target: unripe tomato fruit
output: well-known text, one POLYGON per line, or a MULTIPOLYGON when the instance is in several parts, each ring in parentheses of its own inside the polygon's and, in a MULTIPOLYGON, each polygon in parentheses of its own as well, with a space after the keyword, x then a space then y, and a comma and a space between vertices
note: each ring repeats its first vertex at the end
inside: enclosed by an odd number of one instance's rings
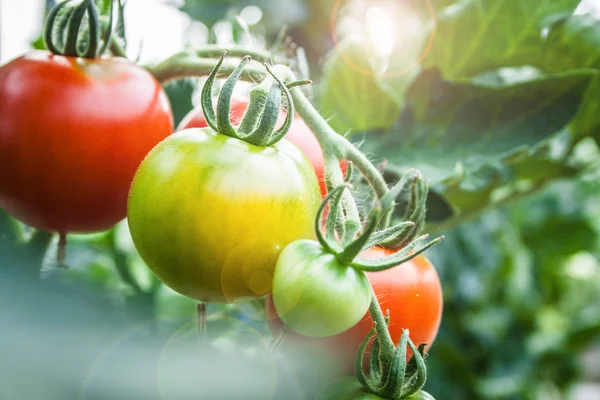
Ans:
POLYGON ((181 294, 201 301, 218 302, 229 302, 241 297, 264 295, 271 291, 273 272, 279 254, 287 244, 297 239, 313 237, 313 224, 320 201, 318 184, 309 162, 298 148, 285 139, 270 147, 257 147, 237 139, 218 134, 209 128, 200 129, 196 128, 178 132, 157 145, 143 161, 133 180, 129 198, 128 219, 133 240, 140 254, 150 268, 165 284, 181 294))
MULTIPOLYGON (((326 195, 326 187, 324 177, 324 159, 321 147, 318 141, 310 129, 299 115, 295 115, 290 130, 285 137, 299 148, 306 156, 312 165, 319 182, 322 196, 326 195)), ((192 128, 203 128, 209 126, 200 107, 189 112, 180 123, 177 130, 192 128)), ((231 108, 230 112, 232 124, 238 125, 240 122, 248 105, 248 99, 240 98, 233 98, 231 101, 231 108)), ((280 124, 285 118, 285 112, 281 111, 279 119, 280 124)), ((346 170, 346 163, 342 162, 340 165, 344 174, 346 170)))
MULTIPOLYGON (((379 272, 366 273, 384 313, 389 309, 390 313, 389 331, 394 342, 398 343, 403 329, 409 329, 411 339, 415 344, 428 343, 427 348, 431 346, 436 336, 441 322, 443 303, 442 289, 438 274, 429 260, 424 256, 420 255, 394 268, 379 272)), ((318 339, 340 362, 341 367, 351 372, 358 347, 373 325, 368 312, 359 323, 352 328, 338 335, 328 338, 318 339)), ((276 311, 271 296, 267 296, 266 311, 270 327, 273 332, 277 332, 284 326, 276 311)), ((374 247, 363 252, 361 256, 367 258, 381 258, 393 252, 379 247, 374 247)), ((316 339, 294 335, 296 339, 304 341, 308 344, 316 339)))
POLYGON ((107 229, 125 217, 128 191, 131 181, 140 162, 153 147, 173 131, 173 118, 168 100, 160 85, 147 71, 124 59, 103 59, 91 60, 53 55, 44 51, 34 51, 0 67, 0 206, 26 224, 48 231, 59 232, 89 232, 107 229))
POLYGON ((271 297, 279 318, 290 328, 301 334, 313 337, 327 337, 341 333, 358 323, 368 309, 372 296, 372 291, 367 278, 364 273, 340 262, 335 255, 324 250, 319 242, 310 240, 298 240, 287 246, 282 252, 278 260, 273 281, 273 292, 271 297))

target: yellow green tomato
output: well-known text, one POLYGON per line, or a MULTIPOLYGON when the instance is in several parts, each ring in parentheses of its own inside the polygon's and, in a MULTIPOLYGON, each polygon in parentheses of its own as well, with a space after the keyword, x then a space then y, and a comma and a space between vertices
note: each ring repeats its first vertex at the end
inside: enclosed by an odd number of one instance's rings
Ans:
POLYGON ((271 291, 274 268, 280 252, 290 243, 298 239, 313 237, 314 220, 321 198, 318 183, 311 165, 299 149, 285 139, 270 147, 257 147, 240 140, 219 134, 208 128, 185 130, 171 136, 157 145, 142 162, 131 185, 128 207, 128 221, 134 243, 144 261, 160 280, 177 292, 200 301, 217 302, 230 302, 242 297, 261 296, 271 291))
POLYGON ((363 272, 340 262, 335 255, 324 250, 318 242, 311 240, 298 240, 286 247, 278 259, 273 282, 273 302, 277 313, 286 326, 303 335, 315 337, 324 337, 336 335, 353 327, 363 318, 370 304, 372 291, 369 281, 363 272))

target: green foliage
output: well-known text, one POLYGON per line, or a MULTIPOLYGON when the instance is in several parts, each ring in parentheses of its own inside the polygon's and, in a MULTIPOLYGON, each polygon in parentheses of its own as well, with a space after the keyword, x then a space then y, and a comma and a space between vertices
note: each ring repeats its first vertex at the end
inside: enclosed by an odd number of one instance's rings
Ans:
POLYGON ((581 0, 464 0, 442 10, 437 17, 436 32, 437 39, 434 43, 424 63, 424 67, 436 67, 443 71, 444 76, 450 79, 457 79, 474 76, 475 74, 502 67, 523 65, 529 63, 523 60, 524 54, 532 60, 537 58, 541 49, 543 48, 541 30, 555 20, 572 14, 581 0))
POLYGON ((597 183, 578 181, 554 185, 539 196, 505 210, 488 214, 479 220, 462 225, 450 233, 442 244, 429 253, 444 280, 445 312, 440 334, 429 358, 430 375, 439 378, 430 380, 429 389, 435 397, 503 399, 530 398, 555 398, 552 392, 565 393, 582 372, 577 358, 597 341, 600 329, 600 266, 598 262, 600 229, 597 183))
MULTIPOLYGON (((433 182, 429 209, 429 230, 450 227, 466 218, 537 190, 552 179, 574 176, 589 166, 585 163, 573 161, 572 152, 582 138, 600 136, 600 82, 597 77, 600 59, 600 31, 598 21, 589 15, 571 15, 580 2, 576 0, 545 1, 521 0, 465 0, 436 3, 436 22, 423 25, 423 32, 414 42, 397 46, 388 60, 390 68, 383 73, 360 73, 348 63, 342 63, 345 48, 341 46, 334 51, 327 64, 321 99, 322 108, 340 132, 367 132, 355 137, 362 150, 376 159, 384 159, 390 176, 397 176, 408 168, 418 168, 433 182), (413 60, 419 57, 412 48, 416 44, 425 52, 421 70, 417 68, 399 77, 390 76, 398 66, 398 59, 413 60), (433 31, 436 36, 429 48, 426 44, 426 36, 433 31)), ((364 57, 366 71, 374 64, 364 57)))
POLYGON ((393 96, 387 93, 374 74, 370 73, 371 69, 369 58, 371 52, 369 44, 363 40, 350 37, 336 47, 324 68, 325 78, 320 88, 321 111, 335 130, 343 134, 350 132, 390 128, 396 120, 399 106, 393 96))

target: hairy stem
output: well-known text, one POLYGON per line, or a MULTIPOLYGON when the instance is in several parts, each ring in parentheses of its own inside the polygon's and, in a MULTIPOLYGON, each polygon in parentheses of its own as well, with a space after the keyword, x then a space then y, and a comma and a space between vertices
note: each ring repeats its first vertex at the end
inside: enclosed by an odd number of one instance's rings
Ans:
MULTIPOLYGON (((160 83, 165 83, 171 80, 179 79, 189 77, 201 77, 208 76, 217 63, 219 58, 205 58, 199 57, 190 51, 184 51, 170 57, 157 65, 148 65, 144 66, 160 83)), ((267 72, 263 66, 257 63, 249 63, 244 69, 243 73, 241 78, 247 81, 261 80, 267 76, 267 72)), ((225 59, 219 72, 223 75, 230 74, 239 64, 239 60, 235 59, 225 59)))

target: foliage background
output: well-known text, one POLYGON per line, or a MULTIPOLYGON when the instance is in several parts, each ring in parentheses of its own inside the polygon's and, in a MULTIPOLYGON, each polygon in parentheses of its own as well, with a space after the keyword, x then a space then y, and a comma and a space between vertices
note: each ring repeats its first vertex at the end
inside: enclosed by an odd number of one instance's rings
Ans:
MULTIPOLYGON (((407 167, 419 167, 433 182, 429 210, 428 230, 448 235, 444 242, 429 252, 444 282, 445 313, 440 333, 429 359, 430 378, 426 389, 439 399, 558 399, 575 397, 574 384, 600 381, 597 357, 600 340, 600 199, 598 176, 599 109, 597 70, 600 66, 600 29, 591 2, 560 0, 437 0, 437 38, 418 68, 407 68, 411 72, 374 77, 349 66, 348 60, 365 69, 405 70, 419 55, 429 31, 362 31, 367 22, 351 25, 357 13, 375 2, 357 1, 340 11, 349 24, 337 24, 341 40, 336 48, 329 32, 333 0, 230 1, 188 0, 165 5, 182 27, 166 29, 148 38, 140 53, 142 61, 150 63, 179 50, 185 44, 238 42, 259 45, 271 42, 285 23, 296 42, 305 49, 315 84, 315 101, 339 133, 348 134, 374 159, 388 159, 386 172, 391 179, 407 167), (232 22, 231 16, 249 11, 248 6, 257 6, 263 17, 249 27, 250 36, 232 22)), ((23 386, 23 378, 61 368, 85 386, 85 398, 120 398, 132 389, 141 398, 154 398, 156 391, 139 392, 154 370, 138 366, 153 363, 173 331, 194 319, 195 304, 165 288, 148 272, 130 240, 125 222, 108 232, 70 238, 67 259, 69 271, 55 269, 53 247, 45 257, 42 285, 33 285, 10 267, 17 265, 19 246, 0 235, 0 267, 2 343, 9 362, 0 367, 5 385, 0 385, 0 398, 40 398, 40 390, 70 393, 70 384, 36 377, 37 385, 23 386), (81 350, 60 355, 53 334, 81 350), (76 365, 90 365, 95 367, 78 372, 76 365), (112 351, 106 351, 106 342, 113 342, 112 351)), ((216 341, 255 337, 254 344, 268 337, 259 304, 210 308, 216 341), (238 324, 236 329, 219 329, 222 320, 238 324)), ((186 80, 167 87, 178 120, 194 105, 198 80, 186 80)), ((428 13, 421 1, 396 2, 413 10, 425 27, 428 13)), ((154 18, 140 2, 131 1, 128 18, 154 18)), ((136 56, 140 49, 135 27, 130 35, 129 55, 136 56)), ((401 9, 391 20, 396 27, 412 26, 401 9)), ((289 388, 292 383, 286 379, 279 387, 289 388)), ((243 374, 252 377, 251 370, 242 368, 243 374)), ((2 43, 9 39, 4 29, 2 43)))

